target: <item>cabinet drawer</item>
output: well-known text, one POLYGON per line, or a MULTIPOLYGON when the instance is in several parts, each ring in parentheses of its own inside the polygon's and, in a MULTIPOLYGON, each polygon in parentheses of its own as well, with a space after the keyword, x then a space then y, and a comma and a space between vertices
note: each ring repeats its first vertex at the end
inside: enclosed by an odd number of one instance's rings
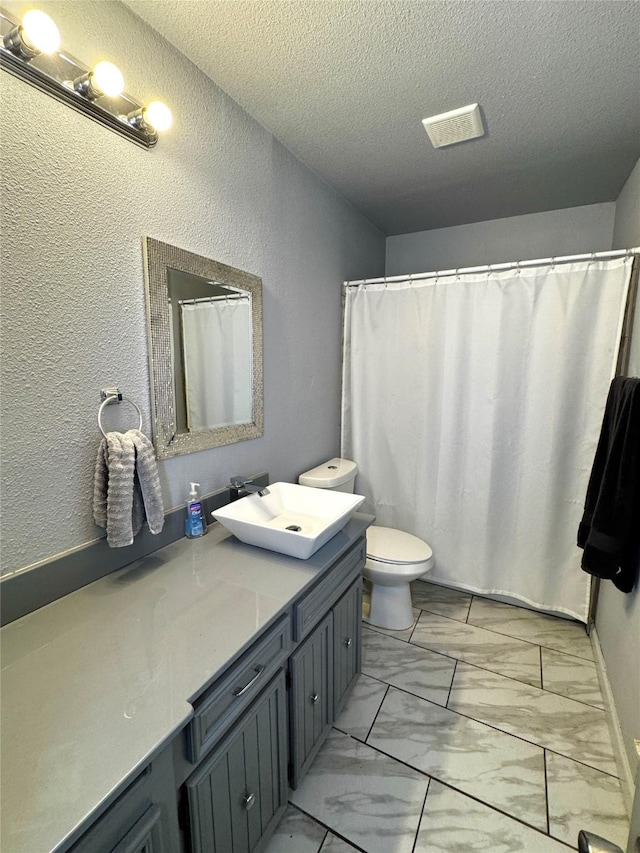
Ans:
POLYGON ((187 756, 192 763, 197 763, 215 742, 226 727, 233 722, 260 692, 270 677, 287 658, 291 647, 291 626, 289 616, 285 615, 260 639, 250 648, 248 652, 199 699, 194 704, 195 715, 187 730, 187 756))
POLYGON ((293 607, 293 620, 294 640, 299 641, 309 634, 315 625, 327 612, 338 598, 350 587, 354 580, 360 573, 366 558, 366 541, 363 537, 337 564, 329 573, 327 577, 322 580, 298 602, 293 607))

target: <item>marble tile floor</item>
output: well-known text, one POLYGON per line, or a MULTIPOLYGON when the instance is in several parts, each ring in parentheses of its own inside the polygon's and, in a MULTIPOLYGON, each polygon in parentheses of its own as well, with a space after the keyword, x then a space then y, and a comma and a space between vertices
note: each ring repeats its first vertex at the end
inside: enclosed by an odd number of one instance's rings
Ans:
MULTIPOLYGON (((417 580, 412 586, 414 622, 409 630, 394 632, 363 625, 363 672, 346 706, 299 788, 291 793, 288 811, 264 853, 561 853, 577 849, 577 832, 583 827, 625 848, 628 826, 589 637, 579 624, 417 580)), ((368 601, 365 589, 363 616, 367 616, 368 601)))

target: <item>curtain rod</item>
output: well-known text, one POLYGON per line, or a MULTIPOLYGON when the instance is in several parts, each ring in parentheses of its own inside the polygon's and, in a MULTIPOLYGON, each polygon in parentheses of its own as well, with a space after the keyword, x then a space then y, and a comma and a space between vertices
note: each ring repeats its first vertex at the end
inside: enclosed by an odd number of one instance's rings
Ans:
POLYGON ((503 271, 531 267, 583 261, 593 261, 601 259, 640 255, 640 246, 635 248, 558 257, 492 264, 462 268, 418 273, 407 275, 391 276, 357 280, 343 281, 343 287, 352 287, 370 284, 425 280, 433 278, 472 273, 503 271))
POLYGON ((226 296, 222 295, 216 296, 210 296, 195 298, 184 299, 178 300, 180 305, 187 304, 187 305, 192 304, 193 305, 203 303, 227 302, 232 301, 244 300, 249 301, 249 295, 237 294, 239 295, 232 295, 226 296))

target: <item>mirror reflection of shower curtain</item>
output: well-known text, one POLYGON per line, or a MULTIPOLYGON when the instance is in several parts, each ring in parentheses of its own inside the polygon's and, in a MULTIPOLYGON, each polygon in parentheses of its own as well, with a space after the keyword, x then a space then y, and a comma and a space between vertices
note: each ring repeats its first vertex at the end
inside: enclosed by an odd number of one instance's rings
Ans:
POLYGON ((346 288, 341 455, 355 460, 360 468, 355 490, 366 495, 377 524, 400 528, 427 540, 434 550, 433 581, 475 592, 510 596, 539 608, 563 613, 586 622, 590 579, 581 569, 576 537, 608 389, 614 370, 631 265, 627 258, 539 267, 346 288))
POLYGON ((250 422, 252 418, 252 330, 251 305, 248 297, 217 301, 207 300, 181 304, 181 312, 187 416, 187 424, 190 431, 250 422))

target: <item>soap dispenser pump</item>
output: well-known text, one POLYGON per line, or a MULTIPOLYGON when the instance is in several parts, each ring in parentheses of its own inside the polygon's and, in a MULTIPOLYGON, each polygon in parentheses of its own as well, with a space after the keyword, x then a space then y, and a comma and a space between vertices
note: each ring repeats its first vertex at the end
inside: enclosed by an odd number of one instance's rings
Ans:
POLYGON ((202 505, 198 491, 199 483, 191 482, 191 490, 187 502, 187 507, 185 523, 185 535, 189 538, 197 538, 205 534, 207 531, 203 516, 202 505))

